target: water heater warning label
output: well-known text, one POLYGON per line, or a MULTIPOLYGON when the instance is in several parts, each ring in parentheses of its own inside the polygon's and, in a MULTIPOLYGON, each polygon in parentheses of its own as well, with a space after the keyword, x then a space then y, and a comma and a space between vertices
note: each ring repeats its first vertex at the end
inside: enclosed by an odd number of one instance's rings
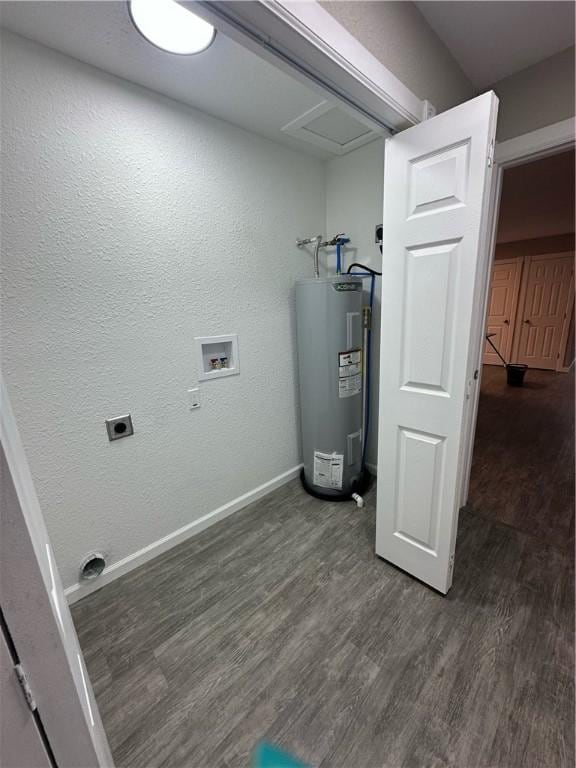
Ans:
POLYGON ((346 398, 360 393, 362 389, 362 351, 360 349, 339 353, 339 359, 338 374, 339 378, 338 385, 338 390, 339 398, 346 398))
POLYGON ((314 451, 314 474, 313 481, 315 486, 340 490, 342 486, 344 455, 335 453, 330 454, 314 451))

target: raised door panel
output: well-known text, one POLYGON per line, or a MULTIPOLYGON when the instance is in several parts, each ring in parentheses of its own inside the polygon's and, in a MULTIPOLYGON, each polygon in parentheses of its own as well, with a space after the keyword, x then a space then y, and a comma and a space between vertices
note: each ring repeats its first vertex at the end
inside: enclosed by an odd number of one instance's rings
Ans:
POLYGON ((438 528, 440 504, 440 484, 445 436, 429 434, 399 427, 398 432, 398 498, 396 506, 395 535, 414 545, 429 554, 437 556, 439 532, 438 528))
POLYGON ((445 396, 449 394, 453 360, 454 296, 458 265, 458 240, 437 245, 408 249, 404 261, 405 270, 404 281, 405 287, 402 330, 402 346, 403 354, 401 388, 445 396), (425 305, 428 311, 421 311, 425 305))

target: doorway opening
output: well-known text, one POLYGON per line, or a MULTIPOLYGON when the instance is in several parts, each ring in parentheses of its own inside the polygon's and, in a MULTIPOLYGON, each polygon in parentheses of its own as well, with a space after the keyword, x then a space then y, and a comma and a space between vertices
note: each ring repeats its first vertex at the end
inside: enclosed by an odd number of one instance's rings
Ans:
POLYGON ((483 352, 480 396, 467 509, 473 513, 511 527, 570 554, 574 545, 574 199, 574 149, 504 169, 486 326, 487 341, 483 352), (527 369, 522 387, 509 385, 502 357, 508 363, 526 365, 527 369))

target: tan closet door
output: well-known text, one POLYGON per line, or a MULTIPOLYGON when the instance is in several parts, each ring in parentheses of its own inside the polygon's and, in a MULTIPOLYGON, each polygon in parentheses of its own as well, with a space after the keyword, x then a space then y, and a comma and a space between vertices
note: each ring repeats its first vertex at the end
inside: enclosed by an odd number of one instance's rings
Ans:
POLYGON ((534 368, 549 369, 556 370, 559 356, 563 351, 561 347, 564 326, 567 321, 568 301, 572 293, 573 275, 573 254, 559 254, 529 257, 527 261, 521 301, 522 310, 516 335, 516 360, 534 368))
MULTIPOLYGON (((495 261, 493 268, 489 309, 487 325, 487 332, 496 334, 491 340, 506 360, 510 360, 520 285, 520 281, 522 269, 522 259, 516 257, 515 259, 495 261)), ((503 365, 501 361, 490 345, 486 342, 483 360, 484 364, 503 365)))

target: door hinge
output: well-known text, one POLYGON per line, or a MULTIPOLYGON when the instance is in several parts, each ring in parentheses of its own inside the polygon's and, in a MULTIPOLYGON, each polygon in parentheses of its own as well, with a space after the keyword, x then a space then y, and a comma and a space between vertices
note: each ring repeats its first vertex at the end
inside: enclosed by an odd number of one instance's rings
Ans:
POLYGON ((494 159, 494 148, 495 144, 494 139, 491 139, 489 147, 487 162, 488 167, 492 167, 494 159))
POLYGON ((450 575, 452 572, 454 567, 455 557, 454 553, 453 552, 450 556, 449 561, 449 569, 450 575))
POLYGON ((36 702, 35 700, 26 674, 21 664, 16 664, 14 667, 15 673, 29 708, 33 713, 37 708, 36 702))

